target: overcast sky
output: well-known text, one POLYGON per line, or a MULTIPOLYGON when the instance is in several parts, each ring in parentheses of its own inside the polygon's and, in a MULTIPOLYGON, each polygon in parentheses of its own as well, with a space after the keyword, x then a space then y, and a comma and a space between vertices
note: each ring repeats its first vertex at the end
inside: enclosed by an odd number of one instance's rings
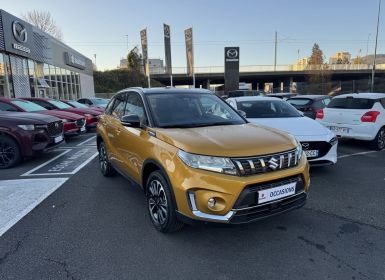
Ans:
MULTIPOLYGON (((369 36, 369 52, 373 54, 378 5, 378 0, 271 0, 267 1, 253 0, 195 0, 113 1, 69 0, 65 1, 29 0, 2 0, 0 8, 18 16, 33 9, 49 11, 62 29, 65 43, 92 59, 93 54, 97 54, 97 65, 100 70, 116 68, 120 59, 127 54, 126 34, 128 37, 128 49, 140 43, 139 31, 144 27, 148 28, 150 58, 164 58, 163 35, 163 23, 171 24, 172 58, 174 67, 185 67, 186 61, 183 30, 193 25, 195 60, 195 66, 224 66, 223 46, 240 46, 240 65, 272 65, 274 60, 274 32, 278 30, 278 64, 290 64, 296 62, 298 55, 302 57, 310 55, 311 48, 315 41, 319 43, 327 58, 337 51, 349 51, 354 57, 358 54, 366 55, 369 36)), ((379 53, 385 53, 385 5, 383 4, 379 37, 379 53)))

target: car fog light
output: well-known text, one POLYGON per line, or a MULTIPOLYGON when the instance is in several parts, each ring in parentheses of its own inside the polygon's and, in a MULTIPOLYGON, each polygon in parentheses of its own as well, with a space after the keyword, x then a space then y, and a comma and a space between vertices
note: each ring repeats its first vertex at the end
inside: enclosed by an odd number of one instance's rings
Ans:
POLYGON ((210 198, 208 201, 208 207, 212 208, 216 205, 216 201, 215 198, 210 198))

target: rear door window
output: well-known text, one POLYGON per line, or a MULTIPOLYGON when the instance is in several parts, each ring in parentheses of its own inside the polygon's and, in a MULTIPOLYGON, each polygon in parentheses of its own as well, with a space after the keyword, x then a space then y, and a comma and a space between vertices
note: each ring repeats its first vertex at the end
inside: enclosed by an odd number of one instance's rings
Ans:
POLYGON ((359 109, 364 110, 371 109, 376 101, 376 100, 372 99, 360 98, 347 97, 345 98, 333 98, 327 107, 329 108, 344 109, 359 109))
POLYGON ((2 102, 0 102, 0 111, 16 111, 14 112, 18 111, 15 107, 9 104, 2 102))

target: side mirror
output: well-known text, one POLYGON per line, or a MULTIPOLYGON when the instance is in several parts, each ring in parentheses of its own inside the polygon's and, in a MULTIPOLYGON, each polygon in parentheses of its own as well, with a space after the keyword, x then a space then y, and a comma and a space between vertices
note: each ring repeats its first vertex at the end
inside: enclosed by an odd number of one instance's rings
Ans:
POLYGON ((240 115, 245 118, 247 117, 246 112, 245 112, 242 110, 237 110, 240 115))
POLYGON ((140 119, 138 115, 126 115, 121 118, 121 124, 124 126, 129 127, 140 128, 141 124, 140 119))

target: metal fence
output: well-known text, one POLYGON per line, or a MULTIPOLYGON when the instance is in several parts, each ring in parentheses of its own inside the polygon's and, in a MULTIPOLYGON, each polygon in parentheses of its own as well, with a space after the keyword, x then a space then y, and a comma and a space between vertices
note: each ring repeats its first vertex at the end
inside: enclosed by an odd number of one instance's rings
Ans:
MULTIPOLYGON (((252 65, 240 66, 240 73, 257 72, 285 72, 300 71, 298 72, 307 71, 325 70, 338 71, 344 71, 371 70, 374 66, 370 64, 326 64, 322 65, 261 65, 252 65)), ((224 66, 209 66, 205 67, 195 67, 194 69, 196 74, 224 73, 224 66)), ((187 74, 187 67, 173 67, 173 74, 187 74)), ((165 74, 165 69, 151 69, 151 74, 158 75, 165 74)), ((385 70, 385 64, 377 64, 375 69, 381 70, 385 70)))

